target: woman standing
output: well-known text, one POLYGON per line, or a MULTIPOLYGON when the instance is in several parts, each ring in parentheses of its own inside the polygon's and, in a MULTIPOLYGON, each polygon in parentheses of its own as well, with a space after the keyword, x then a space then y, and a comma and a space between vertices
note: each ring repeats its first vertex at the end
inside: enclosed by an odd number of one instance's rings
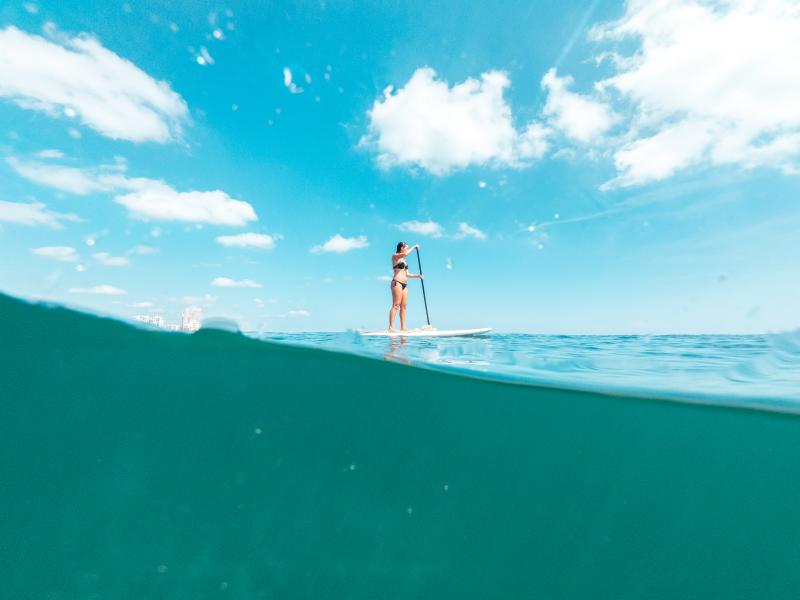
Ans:
POLYGON ((412 274, 408 273, 408 266, 405 260, 414 250, 420 248, 417 243, 412 248, 403 242, 397 244, 396 252, 392 255, 393 277, 390 284, 390 288, 392 296, 392 305, 389 315, 389 331, 395 331, 394 326, 394 320, 399 308, 400 314, 400 331, 406 331, 406 311, 408 296, 407 282, 409 278, 423 278, 423 274, 412 274))

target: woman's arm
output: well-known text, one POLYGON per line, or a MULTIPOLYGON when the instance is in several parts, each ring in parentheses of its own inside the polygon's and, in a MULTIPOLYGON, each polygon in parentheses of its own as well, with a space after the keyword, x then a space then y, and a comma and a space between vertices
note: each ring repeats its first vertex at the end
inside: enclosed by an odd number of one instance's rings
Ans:
POLYGON ((414 250, 419 248, 419 244, 415 244, 415 245, 408 249, 403 255, 405 257, 409 256, 414 250))
POLYGON ((407 277, 410 278, 414 278, 423 279, 424 277, 424 275, 420 274, 415 274, 407 273, 407 277))

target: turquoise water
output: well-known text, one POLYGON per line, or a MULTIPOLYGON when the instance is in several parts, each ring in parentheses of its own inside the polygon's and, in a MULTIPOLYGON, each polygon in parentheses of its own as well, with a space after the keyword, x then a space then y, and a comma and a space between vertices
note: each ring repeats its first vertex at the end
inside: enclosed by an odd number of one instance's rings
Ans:
POLYGON ((255 334, 262 339, 329 349, 509 382, 591 391, 732 404, 789 410, 800 409, 800 334, 794 332, 768 335, 563 336, 495 333, 473 338, 411 338, 404 340, 360 336, 355 332, 341 333, 255 334))
MULTIPOLYGON (((346 353, 262 341, 211 329, 190 335, 153 332, 71 311, 31 305, 0 295, 0 554, 2 597, 63 599, 222 598, 393 598, 701 599, 795 599, 800 589, 800 417, 788 412, 733 408, 697 397, 693 403, 490 381, 448 372, 346 353)), ((761 357, 771 364, 775 346, 762 339, 761 357)))

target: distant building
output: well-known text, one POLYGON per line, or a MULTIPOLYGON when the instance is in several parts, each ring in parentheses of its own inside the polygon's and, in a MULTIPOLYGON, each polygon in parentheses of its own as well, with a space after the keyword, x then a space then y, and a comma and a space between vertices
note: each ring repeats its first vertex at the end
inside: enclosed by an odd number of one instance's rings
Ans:
POLYGON ((136 315, 133 320, 140 322, 148 324, 162 329, 165 325, 164 319, 160 316, 156 315, 136 315))
POLYGON ((187 307, 182 311, 180 329, 187 332, 193 333, 200 329, 202 318, 202 309, 198 307, 187 307))

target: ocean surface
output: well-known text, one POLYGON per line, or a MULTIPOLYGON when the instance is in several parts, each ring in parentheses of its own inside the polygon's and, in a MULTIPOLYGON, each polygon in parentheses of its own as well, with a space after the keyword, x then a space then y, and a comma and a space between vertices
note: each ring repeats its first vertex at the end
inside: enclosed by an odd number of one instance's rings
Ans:
POLYGON ((18 599, 458 599, 514 598, 579 599, 797 599, 800 584, 800 417, 793 412, 797 392, 790 387, 795 338, 643 339, 505 338, 401 345, 387 361, 392 346, 344 340, 346 352, 331 351, 344 341, 325 337, 265 341, 217 329, 191 335, 151 331, 61 308, 29 304, 0 294, 0 597, 18 599))
POLYGON ((639 395, 665 399, 713 402, 783 410, 800 410, 800 332, 763 335, 680 335, 566 336, 493 333, 485 336, 462 338, 418 338, 396 339, 363 336, 351 331, 339 333, 250 334, 261 339, 333 350, 507 382, 614 394, 639 395))

